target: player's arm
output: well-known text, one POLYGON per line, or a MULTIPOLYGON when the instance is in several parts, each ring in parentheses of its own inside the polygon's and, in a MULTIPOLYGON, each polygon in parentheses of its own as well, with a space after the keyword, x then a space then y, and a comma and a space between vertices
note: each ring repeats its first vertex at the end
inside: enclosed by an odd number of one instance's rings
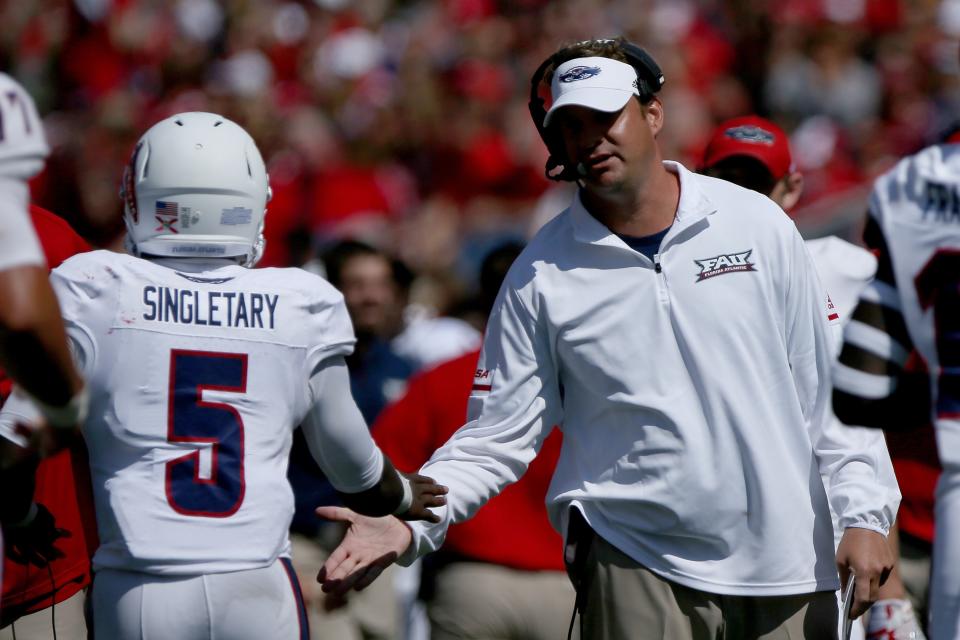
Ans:
POLYGON ((27 186, 22 180, 6 177, 0 179, 0 301, 0 361, 14 381, 38 403, 47 422, 56 427, 74 427, 82 420, 86 405, 82 380, 73 366, 56 297, 50 285, 43 256, 27 214, 27 186))
MULTIPOLYGON (((833 411, 844 424, 889 429, 911 428, 926 423, 929 418, 929 381, 925 373, 912 371, 907 364, 913 345, 902 313, 901 298, 897 289, 890 257, 882 231, 873 215, 868 215, 864 236, 865 243, 878 255, 878 268, 876 277, 862 292, 857 306, 844 332, 844 344, 834 371, 833 411)), ((871 206, 878 206, 876 199, 871 206)))
POLYGON ((517 291, 505 283, 491 314, 478 364, 482 371, 468 401, 468 422, 434 453, 421 472, 435 477, 450 488, 446 505, 436 510, 442 521, 434 524, 415 522, 406 527, 394 519, 363 518, 339 508, 317 509, 319 515, 348 524, 347 535, 325 563, 318 576, 325 590, 339 596, 352 588, 363 588, 394 561, 408 566, 415 558, 440 548, 450 524, 468 519, 492 497, 523 475, 554 425, 562 421, 562 406, 554 354, 547 335, 517 291))
POLYGON ((322 361, 310 378, 315 401, 302 424, 304 435, 312 454, 338 492, 346 506, 361 514, 375 517, 393 515, 410 520, 422 519, 435 522, 440 519, 428 509, 444 505, 446 489, 421 474, 401 474, 374 443, 367 426, 351 394, 348 371, 342 356, 333 356, 322 361))

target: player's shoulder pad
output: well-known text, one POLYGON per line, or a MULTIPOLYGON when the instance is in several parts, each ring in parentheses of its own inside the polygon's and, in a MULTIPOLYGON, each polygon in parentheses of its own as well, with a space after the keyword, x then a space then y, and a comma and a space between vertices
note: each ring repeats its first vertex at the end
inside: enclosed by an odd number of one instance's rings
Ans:
POLYGON ((321 276, 296 267, 268 267, 252 270, 251 274, 278 292, 285 292, 301 298, 309 305, 334 305, 342 303, 343 299, 342 293, 321 276))
POLYGON ((125 254, 104 250, 96 250, 77 254, 65 260, 62 264, 51 271, 51 279, 56 284, 65 285, 68 290, 91 299, 98 297, 109 291, 115 290, 123 279, 123 275, 137 258, 125 254))
POLYGON ((0 176, 26 180, 30 178, 42 169, 44 159, 49 152, 44 133, 43 125, 33 100, 18 82, 8 75, 0 71, 0 113, 2 132, 0 139, 0 176))

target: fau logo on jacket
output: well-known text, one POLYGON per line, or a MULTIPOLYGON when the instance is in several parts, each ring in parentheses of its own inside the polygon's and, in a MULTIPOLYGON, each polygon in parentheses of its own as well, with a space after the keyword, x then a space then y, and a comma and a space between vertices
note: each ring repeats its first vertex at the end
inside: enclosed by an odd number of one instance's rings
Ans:
POLYGON ((734 272, 739 272, 756 271, 753 263, 749 261, 752 249, 742 252, 727 254, 723 254, 710 258, 694 260, 701 270, 698 277, 697 282, 719 275, 734 272))

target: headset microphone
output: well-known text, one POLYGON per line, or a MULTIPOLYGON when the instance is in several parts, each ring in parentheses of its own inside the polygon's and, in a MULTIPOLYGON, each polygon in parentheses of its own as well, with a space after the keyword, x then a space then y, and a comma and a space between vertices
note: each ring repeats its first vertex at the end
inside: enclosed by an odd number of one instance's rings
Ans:
POLYGON ((579 176, 586 176, 587 174, 587 170, 584 164, 581 162, 582 163, 577 163, 576 167, 576 171, 579 176))

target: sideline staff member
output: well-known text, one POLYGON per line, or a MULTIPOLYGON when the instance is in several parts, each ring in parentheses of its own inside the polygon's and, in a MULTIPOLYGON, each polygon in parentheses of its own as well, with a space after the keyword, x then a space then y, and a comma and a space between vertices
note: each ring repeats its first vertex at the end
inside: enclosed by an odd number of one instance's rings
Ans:
POLYGON ((543 228, 511 267, 489 322, 466 424, 423 468, 450 489, 440 525, 403 527, 397 520, 367 520, 334 508, 319 513, 351 521, 350 532, 318 576, 331 591, 369 582, 392 552, 404 562, 440 546, 448 524, 469 518, 486 500, 522 475, 554 423, 563 425, 563 448, 547 499, 552 523, 570 536, 571 514, 580 514, 589 525, 578 543, 590 545, 579 570, 583 638, 637 638, 637 629, 651 629, 658 638, 713 638, 722 628, 728 637, 835 637, 837 566, 857 572, 856 615, 865 611, 892 562, 885 538, 899 500, 898 488, 880 482, 875 463, 850 444, 847 432, 828 423, 831 346, 827 315, 815 271, 794 224, 766 197, 662 160, 656 138, 665 123, 665 108, 655 94, 663 79, 657 66, 640 50, 622 40, 582 42, 558 51, 544 67, 553 97, 542 122, 554 169, 581 186, 571 206, 543 228), (832 503, 846 532, 835 557, 828 501, 832 503), (378 532, 374 548, 365 533, 378 532), (827 492, 819 474, 830 478, 827 492))

